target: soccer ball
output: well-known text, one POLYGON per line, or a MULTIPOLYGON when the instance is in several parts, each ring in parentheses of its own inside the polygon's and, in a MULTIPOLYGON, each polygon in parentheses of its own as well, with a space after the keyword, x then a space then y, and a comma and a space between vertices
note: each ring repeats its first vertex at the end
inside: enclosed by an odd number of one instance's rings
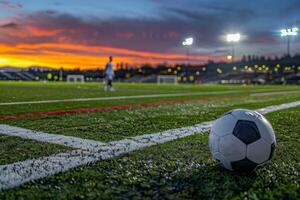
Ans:
POLYGON ((257 112, 243 109, 236 109, 225 114, 214 122, 209 137, 209 144, 212 155, 214 159, 220 162, 223 167, 229 170, 241 172, 251 172, 258 166, 264 164, 272 158, 275 149, 276 141, 274 131, 271 125, 264 116, 257 112))

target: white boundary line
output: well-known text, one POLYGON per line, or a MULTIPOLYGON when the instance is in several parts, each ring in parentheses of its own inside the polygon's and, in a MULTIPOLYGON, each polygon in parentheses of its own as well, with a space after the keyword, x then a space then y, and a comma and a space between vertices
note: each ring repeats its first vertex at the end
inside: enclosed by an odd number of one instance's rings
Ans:
POLYGON ((230 94, 246 92, 256 92, 273 91, 273 89, 262 89, 258 90, 233 90, 225 91, 205 92, 194 92, 184 93, 164 94, 156 94, 146 95, 126 96, 118 96, 110 97, 90 98, 69 99, 57 100, 49 100, 35 101, 15 102, 6 102, 0 103, 0 106, 20 105, 37 104, 57 103, 66 102, 76 102, 97 101, 117 100, 136 99, 150 98, 165 97, 169 97, 190 96, 207 95, 226 94, 230 94))
MULTIPOLYGON (((213 122, 206 122, 187 127, 169 130, 154 134, 148 134, 134 137, 119 141, 111 142, 89 151, 85 150, 75 150, 50 156, 36 159, 28 160, 0 166, 0 190, 3 190, 15 187, 30 181, 42 178, 56 174, 60 172, 64 172, 70 169, 90 163, 101 160, 118 156, 129 152, 147 147, 165 143, 166 142, 192 135, 196 133, 203 133, 208 132, 213 122)), ((300 106, 300 101, 288 103, 275 106, 271 106, 256 110, 264 114, 276 111, 290 108, 300 106)))
POLYGON ((70 136, 59 135, 55 134, 50 134, 31 130, 7 125, 1 125, 0 123, 0 134, 2 134, 12 136, 17 136, 26 139, 30 139, 42 142, 44 142, 61 145, 70 147, 75 148, 90 150, 92 150, 101 146, 105 144, 106 143, 99 142, 97 141, 84 139, 70 136))
POLYGON ((279 105, 271 106, 270 106, 256 110, 258 112, 262 114, 266 114, 268 113, 277 111, 291 108, 300 106, 300 101, 296 101, 296 102, 287 103, 279 105))
POLYGON ((279 95, 284 94, 282 95, 287 94, 300 94, 300 90, 296 90, 298 91, 284 91, 274 92, 258 93, 250 94, 250 96, 258 97, 263 96, 279 95))

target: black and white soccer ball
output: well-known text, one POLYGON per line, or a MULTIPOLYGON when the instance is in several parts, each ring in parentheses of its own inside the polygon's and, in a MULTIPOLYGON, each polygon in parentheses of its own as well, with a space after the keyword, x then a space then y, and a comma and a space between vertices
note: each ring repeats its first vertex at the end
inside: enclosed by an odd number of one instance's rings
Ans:
POLYGON ((236 109, 225 114, 214 122, 209 137, 209 144, 212 155, 214 159, 220 162, 222 166, 229 170, 243 172, 251 172, 258 166, 264 164, 272 158, 275 149, 276 141, 274 131, 271 125, 264 116, 257 112, 243 109, 236 109))

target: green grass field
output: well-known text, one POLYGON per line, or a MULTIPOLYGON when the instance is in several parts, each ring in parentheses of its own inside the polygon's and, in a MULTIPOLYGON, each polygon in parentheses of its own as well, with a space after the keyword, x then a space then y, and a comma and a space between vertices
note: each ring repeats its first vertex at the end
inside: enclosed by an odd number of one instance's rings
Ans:
MULTIPOLYGON (((250 175, 243 175, 227 171, 220 167, 211 157, 208 146, 208 134, 197 134, 162 144, 138 150, 119 156, 91 163, 47 177, 25 183, 13 188, 0 191, 0 199, 144 199, 300 199, 300 106, 267 114, 267 118, 272 124, 276 132, 277 142, 276 152, 272 162, 258 169, 250 175)), ((213 120, 230 110, 237 108, 257 109, 291 102, 300 101, 300 88, 296 86, 229 86, 207 85, 167 85, 145 84, 116 84, 117 92, 104 92, 101 84, 32 83, 0 82, 0 122, 2 124, 53 134, 69 136, 103 142, 117 141, 131 137, 179 128, 213 120), (152 106, 86 113, 55 115, 25 118, 3 119, 1 116, 41 112, 68 110, 87 108, 132 105, 172 101, 173 103, 152 106), (107 100, 57 102, 53 103, 25 103, 29 101, 60 100, 71 99, 113 97, 162 94, 184 94, 186 93, 198 93, 194 95, 170 96, 149 98, 147 97, 107 100), (1 105, 10 102, 25 102, 18 105, 1 105)), ((0 166, 17 162, 53 155, 73 149, 69 147, 4 135, 0 130, 0 166)))

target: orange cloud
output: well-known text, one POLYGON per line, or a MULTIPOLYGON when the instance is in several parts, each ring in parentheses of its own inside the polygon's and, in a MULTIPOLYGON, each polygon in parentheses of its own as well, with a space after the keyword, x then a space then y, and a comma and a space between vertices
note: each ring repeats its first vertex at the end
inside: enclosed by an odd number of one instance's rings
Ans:
MULTIPOLYGON (((0 57, 1 59, 0 66, 5 66, 7 65, 25 67, 36 65, 57 68, 61 67, 68 68, 103 68, 109 55, 115 56, 115 62, 122 62, 134 65, 146 63, 154 64, 166 62, 170 64, 185 62, 186 58, 185 50, 180 46, 180 41, 184 31, 185 24, 180 25, 181 29, 172 21, 159 21, 143 20, 139 21, 127 19, 114 19, 104 22, 100 20, 84 20, 78 17, 66 14, 62 14, 52 11, 44 11, 35 13, 18 18, 12 22, 3 22, 0 26, 0 57), (184 53, 173 53, 180 51, 184 53)), ((190 61, 197 64, 203 63, 212 58, 208 56, 193 54, 190 61)))
POLYGON ((57 29, 55 30, 47 30, 37 27, 31 26, 33 27, 28 27, 26 28, 28 33, 32 36, 52 36, 62 31, 62 30, 57 29))
POLYGON ((64 30, 56 29, 45 29, 33 26, 25 26, 17 24, 12 23, 8 23, 1 26, 0 26, 2 34, 6 33, 5 34, 7 35, 16 37, 24 39, 28 38, 46 36, 53 36, 59 33, 64 30))
MULTIPOLYGON (((65 43, 61 44, 53 43, 45 43, 41 44, 30 44, 8 45, 0 45, 0 57, 2 58, 2 62, 0 62, 0 66, 5 66, 9 65, 12 66, 27 67, 35 65, 57 68, 63 67, 69 69, 81 67, 81 69, 102 68, 104 67, 108 56, 111 55, 115 56, 115 62, 122 62, 137 65, 135 64, 148 63, 153 64, 165 62, 172 63, 177 63, 186 59, 186 55, 184 54, 145 52, 101 46, 88 46, 76 44, 69 44, 65 43)), ((192 60, 196 62, 204 62, 210 58, 206 56, 192 55, 192 60)))

